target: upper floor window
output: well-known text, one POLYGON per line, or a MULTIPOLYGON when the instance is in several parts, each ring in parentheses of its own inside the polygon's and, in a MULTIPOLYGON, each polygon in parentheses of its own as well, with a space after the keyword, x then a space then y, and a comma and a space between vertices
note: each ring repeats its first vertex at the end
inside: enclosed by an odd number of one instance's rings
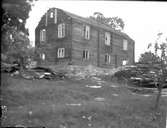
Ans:
POLYGON ((58 25, 58 38, 64 38, 65 36, 65 23, 62 23, 58 25))
POLYGON ((54 13, 52 11, 50 14, 50 18, 53 18, 54 17, 54 13))
POLYGON ((83 50, 83 59, 88 60, 89 58, 89 51, 87 50, 83 50))
POLYGON ((109 32, 105 32, 105 43, 106 45, 110 45, 111 36, 109 32))
POLYGON ((128 41, 125 39, 123 39, 123 50, 128 50, 128 41))
POLYGON ((84 25, 83 34, 84 38, 88 40, 90 39, 90 26, 86 25, 84 25))
POLYGON ((43 28, 40 32, 40 41, 46 41, 46 30, 44 29, 43 28))
POLYGON ((111 55, 107 54, 105 56, 105 62, 106 64, 110 64, 111 58, 110 60, 110 56, 111 55))
POLYGON ((64 58, 65 56, 65 48, 58 48, 57 55, 58 58, 64 58))

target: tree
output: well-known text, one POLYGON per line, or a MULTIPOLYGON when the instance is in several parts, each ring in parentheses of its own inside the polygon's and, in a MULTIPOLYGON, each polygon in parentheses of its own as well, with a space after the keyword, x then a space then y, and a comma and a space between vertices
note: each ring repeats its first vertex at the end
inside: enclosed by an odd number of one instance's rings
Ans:
POLYGON ((21 31, 27 34, 28 34, 28 30, 25 27, 26 20, 29 16, 29 12, 31 9, 32 4, 33 6, 33 0, 3 0, 2 3, 2 27, 1 31, 4 32, 8 31, 8 26, 13 27, 17 28, 16 29, 21 31))
POLYGON ((32 4, 33 6, 33 1, 35 0, 3 0, 2 3, 2 24, 1 31, 2 35, 1 42, 1 49, 2 53, 8 56, 9 58, 12 57, 17 60, 19 59, 21 63, 22 66, 23 62, 23 58, 25 58, 25 56, 28 50, 29 50, 28 47, 30 44, 28 37, 28 29, 25 28, 25 24, 27 19, 29 16, 29 12, 31 9, 32 4))
POLYGON ((155 83, 157 87, 158 92, 155 105, 155 109, 157 110, 159 106, 160 97, 161 97, 162 88, 164 87, 165 83, 165 82, 167 79, 167 37, 165 41, 162 41, 161 39, 161 35, 162 37, 163 33, 158 33, 157 36, 157 38, 154 44, 152 44, 150 43, 148 47, 149 48, 153 47, 153 55, 154 53, 153 57, 156 56, 154 57, 158 58, 158 63, 157 65, 157 60, 153 59, 152 62, 152 64, 150 68, 154 69, 155 75, 154 77, 155 83), (159 83, 158 85, 156 84, 159 83))
POLYGON ((117 17, 113 17, 111 18, 107 18, 107 23, 112 26, 113 29, 120 30, 120 31, 123 30, 125 25, 123 20, 122 19, 122 18, 117 17))
POLYGON ((104 15, 103 14, 99 12, 95 12, 94 15, 89 17, 91 19, 95 20, 100 23, 109 25, 114 29, 120 31, 122 31, 123 30, 125 25, 123 20, 121 19, 123 18, 115 17, 104 17, 104 15))
POLYGON ((141 55, 138 62, 140 63, 147 64, 154 62, 156 63, 160 62, 160 58, 158 56, 154 56, 156 55, 150 51, 148 52, 146 52, 142 54, 141 55))

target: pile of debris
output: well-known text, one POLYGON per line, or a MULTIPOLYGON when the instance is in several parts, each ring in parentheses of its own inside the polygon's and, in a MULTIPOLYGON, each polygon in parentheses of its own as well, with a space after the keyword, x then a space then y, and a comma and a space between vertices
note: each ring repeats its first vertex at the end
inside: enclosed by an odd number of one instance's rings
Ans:
MULTIPOLYGON (((126 66, 114 74, 113 77, 115 77, 119 79, 119 80, 126 79, 131 85, 141 87, 154 88, 158 86, 159 86, 159 81, 157 79, 156 75, 157 75, 155 71, 152 68, 152 70, 148 68, 148 65, 137 65, 133 66, 126 66)), ((167 77, 166 77, 164 86, 162 87, 166 88, 167 86, 167 77)), ((167 74, 167 71, 166 72, 167 74)))
POLYGON ((20 69, 20 65, 17 63, 11 63, 13 64, 9 63, 1 62, 1 72, 10 73, 12 73, 18 71, 20 69))
POLYGON ((10 64, 3 64, 3 68, 1 68, 1 72, 2 70, 11 74, 11 76, 19 75, 24 78, 27 79, 31 79, 29 80, 36 79, 50 79, 48 80, 57 79, 62 79, 67 77, 68 78, 73 78, 77 80, 88 79, 92 79, 90 80, 98 82, 99 85, 103 82, 100 77, 103 76, 111 76, 115 74, 117 72, 123 69, 122 68, 122 67, 111 69, 102 68, 91 65, 86 66, 72 65, 68 65, 59 67, 55 66, 45 67, 29 67, 23 70, 20 70, 20 67, 16 64, 8 65, 10 64))
POLYGON ((20 65, 18 64, 12 64, 1 62, 1 72, 5 73, 9 73, 12 76, 20 76, 26 79, 32 80, 37 79, 49 79, 47 80, 56 79, 63 79, 65 77, 65 73, 60 71, 56 72, 51 69, 43 67, 32 67, 21 69, 20 65))
POLYGON ((85 79, 90 78, 94 79, 96 75, 97 80, 98 79, 100 78, 98 78, 99 76, 112 75, 119 70, 120 70, 119 68, 113 69, 109 69, 101 68, 91 65, 86 66, 70 65, 71 66, 67 66, 66 70, 67 72, 67 76, 70 78, 75 78, 80 80, 81 79, 85 79))

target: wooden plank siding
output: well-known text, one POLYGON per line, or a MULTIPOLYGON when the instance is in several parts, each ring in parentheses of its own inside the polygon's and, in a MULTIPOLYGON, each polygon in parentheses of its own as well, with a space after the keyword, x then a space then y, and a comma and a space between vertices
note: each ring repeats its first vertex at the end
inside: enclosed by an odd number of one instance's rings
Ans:
POLYGON ((40 22, 36 29, 35 34, 36 32, 36 40, 35 38, 36 47, 38 47, 42 48, 43 53, 45 53, 45 60, 43 61, 39 61, 40 59, 38 59, 39 64, 40 62, 40 65, 53 65, 58 64, 62 62, 71 61, 71 46, 72 48, 71 41, 71 18, 65 14, 65 13, 60 10, 57 10, 57 23, 54 23, 54 18, 49 18, 49 14, 52 12, 54 12, 54 9, 50 9, 52 10, 48 10, 47 18, 47 27, 46 24, 46 14, 42 17, 40 22), (58 38, 58 24, 60 24, 61 23, 65 23, 65 37, 63 38, 58 38), (42 43, 40 43, 40 34, 39 34, 41 29, 46 29, 46 41, 42 43), (58 58, 57 52, 58 50, 58 48, 65 48, 65 57, 63 58, 58 58))
POLYGON ((96 65, 97 65, 97 42, 98 44, 97 39, 97 31, 94 29, 88 24, 78 22, 74 20, 72 23, 72 61, 74 64, 85 65, 91 64, 96 65), (90 39, 88 40, 84 38, 82 32, 83 34, 83 29, 84 25, 86 25, 90 26, 90 39), (81 57, 83 57, 83 50, 88 50, 89 52, 89 60, 85 60, 81 57))
MULTIPOLYGON (((129 36, 124 33, 112 30, 108 25, 101 24, 91 20, 76 15, 62 10, 61 9, 57 9, 57 23, 54 22, 54 18, 49 18, 50 13, 55 11, 56 8, 52 8, 47 11, 47 16, 46 13, 45 13, 35 30, 35 44, 37 48, 42 48, 44 53, 46 54, 46 59, 42 63, 46 65, 53 65, 65 63, 75 64, 82 65, 87 65, 92 64, 101 67, 111 68, 121 66, 123 60, 128 60, 130 65, 134 63, 134 42, 129 36), (58 24, 60 24, 61 23, 65 23, 65 27, 66 29, 65 33, 65 37, 61 39, 58 38, 58 24), (90 39, 86 40, 83 36, 83 29, 84 25, 86 25, 90 26, 90 39), (42 29, 45 28, 46 30, 46 41, 42 43, 40 41, 40 30, 42 29), (63 58, 57 58, 57 54, 58 48, 65 48, 65 57, 63 58), (110 46, 105 45, 105 32, 106 32, 110 33, 111 37, 110 46), (83 50, 88 50, 90 55, 88 60, 84 60, 83 57, 83 50), (127 51, 123 50, 123 41, 125 38, 128 42, 128 47, 127 51), (108 64, 105 63, 105 56, 106 54, 110 55, 110 59, 112 61, 108 64), (47 26, 46 23, 46 15, 47 17, 47 26)), ((36 59, 40 62, 40 58, 36 59)))

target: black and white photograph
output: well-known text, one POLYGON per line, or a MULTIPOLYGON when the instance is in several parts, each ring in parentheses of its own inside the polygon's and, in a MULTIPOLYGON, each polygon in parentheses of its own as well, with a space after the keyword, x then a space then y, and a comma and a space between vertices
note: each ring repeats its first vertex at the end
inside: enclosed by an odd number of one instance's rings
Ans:
POLYGON ((117 0, 111 1, 99 0, 95 1, 81 0, 5 0, 1 0, 1 7, 2 15, 1 22, 1 76, 0 99, 1 110, 0 123, 0 127, 5 128, 89 128, 167 128, 167 14, 167 2, 159 1, 125 1, 117 0))

